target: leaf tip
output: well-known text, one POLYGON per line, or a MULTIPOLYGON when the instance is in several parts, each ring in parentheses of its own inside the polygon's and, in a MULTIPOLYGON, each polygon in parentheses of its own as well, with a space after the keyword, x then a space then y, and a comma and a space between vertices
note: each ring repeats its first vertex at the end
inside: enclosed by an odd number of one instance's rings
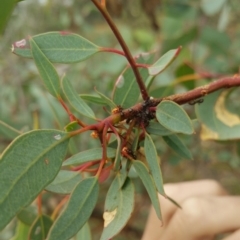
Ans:
POLYGON ((175 57, 177 57, 181 51, 182 50, 182 46, 179 46, 177 49, 176 54, 175 52, 175 57))
POLYGON ((11 49, 11 50, 13 53, 15 49, 18 48, 29 48, 28 43, 27 45, 27 40, 25 39, 21 39, 23 40, 20 40, 16 42, 13 43, 11 49))

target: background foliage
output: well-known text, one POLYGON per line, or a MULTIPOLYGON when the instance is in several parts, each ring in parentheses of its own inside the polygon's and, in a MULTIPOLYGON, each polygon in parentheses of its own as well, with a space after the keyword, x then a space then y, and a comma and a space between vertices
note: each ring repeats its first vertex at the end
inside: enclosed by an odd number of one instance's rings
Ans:
MULTIPOLYGON (((226 74, 234 74, 239 71, 240 54, 238 54, 240 33, 239 16, 240 5, 237 0, 228 0, 195 1, 185 0, 180 3, 176 0, 169 1, 165 0, 160 2, 156 0, 143 1, 114 1, 108 0, 108 7, 127 43, 135 56, 141 52, 158 49, 159 55, 182 44, 183 49, 177 60, 164 72, 155 79, 154 85, 151 89, 151 95, 159 97, 172 93, 176 93, 185 91, 208 82, 208 74, 219 76, 226 74), (198 80, 197 74, 188 66, 193 66, 200 72, 206 74, 206 78, 198 80), (189 79, 193 81, 183 81, 189 79)), ((17 5, 3 35, 0 40, 0 119, 19 129, 26 131, 36 128, 55 128, 62 129, 68 121, 65 113, 56 101, 45 90, 41 83, 39 83, 37 70, 33 62, 26 59, 21 59, 10 53, 11 43, 30 35, 32 36, 46 31, 67 30, 80 34, 98 45, 118 47, 115 39, 105 22, 92 4, 88 1, 38 1, 22 1, 17 5)), ((238 141, 225 142, 201 141, 198 127, 197 134, 192 136, 180 136, 181 140, 190 148, 193 161, 186 160, 186 157, 180 157, 166 146, 168 141, 159 140, 156 136, 158 152, 161 154, 164 182, 171 182, 203 178, 213 178, 218 180, 233 194, 240 194, 239 179, 240 152, 238 141)), ((125 58, 105 53, 94 57, 85 62, 79 63, 69 66, 57 64, 58 71, 63 73, 69 68, 68 77, 77 81, 72 81, 75 89, 82 93, 94 93, 94 87, 110 97, 116 79, 126 64, 125 58)), ((142 232, 148 211, 149 202, 142 184, 137 180, 135 185, 137 192, 135 210, 128 224, 116 239, 138 239, 142 232)), ((92 216, 91 227, 94 233, 93 239, 97 239, 102 229, 102 204, 98 204, 92 216)), ((88 133, 80 136, 71 146, 71 153, 97 146, 94 141, 86 141, 88 133)), ((3 133, 0 127, 0 152, 8 145, 13 137, 3 133)), ((46 212, 50 212, 59 200, 46 195, 46 212)), ((237 99, 240 91, 236 90, 230 100, 230 107, 235 110, 240 108, 237 99)), ((9 239, 15 228, 14 222, 0 235, 2 239, 9 239)), ((93 106, 95 114, 103 117, 107 115, 102 109, 93 106)), ((195 113, 192 106, 186 105, 185 108, 193 118, 195 113)), ((105 195, 100 195, 98 203, 105 199, 105 195)), ((108 189, 107 185, 101 187, 108 189)))

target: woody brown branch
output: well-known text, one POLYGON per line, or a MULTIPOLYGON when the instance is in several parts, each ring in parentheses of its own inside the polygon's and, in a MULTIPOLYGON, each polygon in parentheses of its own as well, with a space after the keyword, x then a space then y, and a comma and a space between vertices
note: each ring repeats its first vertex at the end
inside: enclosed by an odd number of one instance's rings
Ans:
POLYGON ((161 101, 166 100, 170 100, 175 102, 181 105, 189 102, 203 97, 207 95, 220 89, 240 86, 240 78, 239 76, 236 76, 232 77, 226 77, 215 81, 209 84, 196 88, 185 93, 177 94, 162 98, 154 99, 155 103, 156 107, 161 101))
POLYGON ((107 22, 113 33, 117 39, 122 48, 122 49, 125 54, 125 56, 129 63, 131 67, 136 78, 137 83, 140 89, 140 90, 143 100, 147 100, 149 97, 147 89, 143 81, 135 61, 128 47, 118 29, 107 11, 105 7, 104 8, 98 0, 91 0, 100 12, 107 22))
MULTIPOLYGON (((187 103, 203 97, 211 93, 221 89, 235 87, 240 86, 240 76, 232 77, 226 77, 215 81, 203 86, 196 88, 185 93, 177 94, 162 98, 149 99, 148 107, 150 109, 157 106, 160 102, 164 100, 168 100, 173 101, 179 104, 179 105, 187 103)), ((122 121, 129 119, 133 119, 136 117, 136 113, 141 112, 144 108, 146 102, 138 103, 130 108, 124 110, 118 113, 113 114, 99 122, 92 125, 89 125, 73 132, 71 132, 72 137, 73 136, 89 130, 95 130, 101 133, 106 125, 110 125, 114 126, 122 121)))
MULTIPOLYGON (((240 86, 240 78, 239 76, 235 76, 233 77, 227 77, 217 80, 214 81, 206 85, 199 87, 196 88, 185 93, 171 95, 167 97, 150 99, 148 105, 149 109, 154 109, 160 102, 164 100, 168 100, 173 101, 180 105, 194 101, 220 89, 235 87, 240 86)), ((136 113, 143 111, 145 102, 143 103, 139 103, 132 107, 124 110, 121 115, 121 121, 123 120, 130 119, 136 117, 136 113)))

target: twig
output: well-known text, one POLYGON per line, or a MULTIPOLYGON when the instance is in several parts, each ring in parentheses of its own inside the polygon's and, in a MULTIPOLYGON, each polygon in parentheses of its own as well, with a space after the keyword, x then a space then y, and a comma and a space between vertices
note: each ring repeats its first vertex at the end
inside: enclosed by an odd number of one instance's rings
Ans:
POLYGON ((240 77, 236 76, 238 77, 233 76, 235 77, 226 77, 215 81, 209 84, 196 88, 185 93, 177 94, 162 98, 154 99, 156 105, 157 105, 163 100, 170 100, 175 102, 181 105, 182 104, 184 104, 194 100, 205 96, 220 89, 233 87, 240 86, 240 77))
POLYGON ((103 16, 112 30, 114 34, 122 48, 129 63, 130 64, 135 76, 140 89, 140 90, 143 100, 147 100, 149 97, 146 87, 138 70, 138 68, 136 65, 136 63, 129 49, 117 28, 111 17, 107 11, 106 8, 104 8, 98 0, 92 0, 92 1, 94 4, 96 6, 103 16))

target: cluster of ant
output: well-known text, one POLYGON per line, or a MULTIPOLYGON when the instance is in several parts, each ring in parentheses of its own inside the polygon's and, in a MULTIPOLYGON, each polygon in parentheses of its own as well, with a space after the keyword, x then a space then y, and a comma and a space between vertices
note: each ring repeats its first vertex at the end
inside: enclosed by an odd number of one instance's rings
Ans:
POLYGON ((152 111, 150 108, 154 106, 153 102, 150 97, 149 99, 145 100, 141 106, 141 108, 137 110, 133 110, 132 108, 128 109, 128 116, 126 120, 126 123, 130 123, 130 121, 135 121, 135 124, 139 126, 144 127, 144 128, 148 126, 150 121, 155 118, 155 111, 152 111))
MULTIPOLYGON (((155 108, 156 104, 151 97, 137 107, 133 108, 129 108, 124 110, 121 106, 118 106, 112 110, 112 114, 119 113, 120 113, 122 119, 125 119, 127 124, 133 123, 135 127, 136 126, 143 128, 145 128, 149 125, 150 121, 156 117, 155 112, 155 108)), ((131 146, 127 146, 124 144, 125 146, 123 147, 121 152, 123 156, 128 158, 131 159, 135 159, 137 158, 136 154, 132 149, 131 151, 131 146)))
POLYGON ((141 106, 137 109, 131 108, 124 110, 123 109, 121 106, 117 106, 113 113, 117 113, 117 112, 121 114, 122 119, 126 119, 126 123, 128 124, 133 121, 134 121, 136 126, 146 127, 148 126, 150 121, 155 118, 155 111, 150 109, 151 107, 155 107, 155 104, 153 100, 152 102, 152 98, 149 98, 141 104, 141 106))

